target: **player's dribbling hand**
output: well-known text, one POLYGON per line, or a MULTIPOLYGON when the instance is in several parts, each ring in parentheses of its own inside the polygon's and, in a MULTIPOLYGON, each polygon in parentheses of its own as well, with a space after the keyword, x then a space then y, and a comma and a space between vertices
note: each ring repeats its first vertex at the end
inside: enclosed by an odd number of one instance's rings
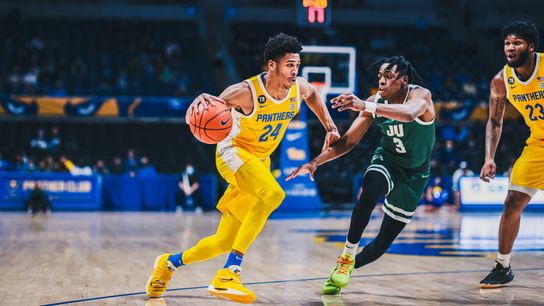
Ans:
POLYGON ((345 93, 347 94, 343 94, 336 97, 331 100, 333 110, 334 109, 339 108, 338 111, 343 111, 347 109, 350 109, 354 111, 363 111, 366 109, 364 101, 360 99, 352 93, 345 93))
POLYGON ((488 159, 484 164, 481 170, 480 177, 481 180, 485 182, 489 182, 490 180, 495 178, 496 170, 496 165, 493 159, 488 159))
POLYGON ((297 176, 309 173, 310 174, 310 178, 313 182, 314 180, 314 174, 317 168, 317 164, 314 162, 309 162, 292 171, 290 175, 285 179, 285 181, 289 181, 289 180, 294 178, 297 176))
POLYGON ((322 148, 322 152, 329 148, 331 146, 341 138, 341 137, 337 130, 332 130, 334 131, 327 132, 324 143, 322 148))
POLYGON ((188 124, 189 120, 189 119, 193 111, 195 111, 197 115, 199 112, 199 105, 202 104, 204 105, 204 109, 207 109, 209 104, 210 105, 215 106, 216 102, 220 103, 227 104, 224 100, 220 98, 206 93, 201 94, 195 98, 188 108, 186 112, 185 119, 188 124))
POLYGON ((203 104, 204 105, 204 109, 208 109, 208 105, 215 106, 215 103, 222 103, 226 105, 226 101, 220 98, 206 93, 202 93, 202 94, 196 97, 192 103, 191 106, 198 115, 199 104, 203 104))

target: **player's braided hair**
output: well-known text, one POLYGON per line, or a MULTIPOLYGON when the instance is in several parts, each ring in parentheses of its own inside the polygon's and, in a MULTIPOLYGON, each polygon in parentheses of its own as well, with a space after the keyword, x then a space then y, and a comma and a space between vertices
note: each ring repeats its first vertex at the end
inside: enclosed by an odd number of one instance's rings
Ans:
POLYGON ((302 49, 302 45, 296 37, 287 35, 288 34, 280 33, 278 35, 269 38, 264 48, 264 60, 266 64, 270 60, 279 61, 277 60, 287 53, 299 53, 302 49))
POLYGON ((393 56, 391 57, 382 59, 370 65, 367 70, 374 70, 379 69, 379 67, 385 63, 388 63, 387 69, 391 69, 395 64, 397 67, 398 77, 407 76, 409 83, 423 83, 423 81, 411 63, 411 62, 402 56, 393 56))
POLYGON ((534 43, 536 50, 539 45, 539 33, 537 27, 532 22, 528 21, 513 21, 503 27, 502 32, 502 37, 504 41, 509 35, 514 35, 521 38, 525 40, 529 43, 534 43))

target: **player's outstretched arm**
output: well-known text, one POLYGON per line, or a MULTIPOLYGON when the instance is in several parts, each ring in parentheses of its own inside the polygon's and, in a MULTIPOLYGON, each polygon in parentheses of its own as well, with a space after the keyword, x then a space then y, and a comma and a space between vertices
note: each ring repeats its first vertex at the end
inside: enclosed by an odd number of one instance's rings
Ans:
POLYGON ((329 113, 324 101, 322 101, 321 97, 317 91, 317 89, 305 79, 300 77, 298 78, 301 94, 301 99, 305 100, 307 104, 315 115, 316 115, 327 132, 323 146, 322 151, 330 147, 334 143, 340 139, 340 135, 336 126, 329 113))
POLYGON ((427 111, 429 107, 433 107, 432 100, 432 96, 429 90, 422 88, 417 88, 412 92, 409 100, 403 104, 377 104, 370 101, 365 101, 350 93, 342 94, 331 100, 332 107, 341 111, 349 109, 356 111, 363 111, 376 114, 388 118, 396 120, 400 122, 409 122, 413 121, 427 111))
POLYGON ((496 172, 496 165, 494 161, 496 151, 501 136, 503 119, 506 106, 506 88, 504 82, 502 71, 499 71, 492 80, 490 86, 489 109, 489 115, 486 127, 485 150, 485 162, 481 170, 480 179, 488 183, 490 179, 494 179, 496 172))
POLYGON ((314 174, 318 166, 343 155, 351 151, 367 132, 373 121, 373 117, 369 114, 361 112, 357 118, 354 121, 347 132, 335 143, 329 148, 323 151, 311 161, 294 170, 286 179, 287 181, 297 176, 309 173, 311 180, 314 180, 314 174))

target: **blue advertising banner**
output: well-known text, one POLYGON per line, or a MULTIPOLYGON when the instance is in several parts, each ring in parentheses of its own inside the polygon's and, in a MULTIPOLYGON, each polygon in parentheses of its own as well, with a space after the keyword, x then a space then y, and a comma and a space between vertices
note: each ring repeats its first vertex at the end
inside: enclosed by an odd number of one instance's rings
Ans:
POLYGON ((97 210, 101 208, 101 178, 98 176, 72 176, 71 174, 49 173, 28 173, 0 172, 0 210, 23 210, 25 207, 24 203, 31 191, 37 182, 43 191, 47 194, 51 201, 52 210, 97 210))
POLYGON ((281 172, 278 178, 280 184, 287 196, 277 211, 316 211, 321 209, 321 200, 315 182, 310 180, 308 176, 299 176, 285 183, 285 178, 296 168, 310 160, 306 118, 306 108, 304 103, 300 110, 299 119, 291 121, 286 131, 280 146, 280 158, 279 167, 281 172))

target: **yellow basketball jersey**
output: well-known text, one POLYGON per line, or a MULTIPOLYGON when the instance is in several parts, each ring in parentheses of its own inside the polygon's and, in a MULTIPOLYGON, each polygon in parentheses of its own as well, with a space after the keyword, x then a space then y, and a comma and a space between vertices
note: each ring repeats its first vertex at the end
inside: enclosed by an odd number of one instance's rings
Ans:
POLYGON ((277 147, 282 140, 288 124, 298 112, 300 107, 299 85, 297 80, 295 85, 291 87, 286 97, 282 100, 277 100, 270 96, 266 90, 263 80, 264 73, 245 80, 251 89, 254 107, 252 113, 245 115, 235 110, 232 111, 233 125, 232 130, 226 139, 220 142, 217 147, 217 153, 232 171, 236 171, 247 159, 244 155, 248 153, 262 160, 267 159, 277 147))
POLYGON ((513 68, 506 65, 503 69, 503 75, 507 93, 507 98, 511 103, 520 113, 529 127, 531 134, 527 142, 528 145, 533 144, 544 145, 544 61, 541 53, 537 53, 535 69, 530 78, 526 81, 519 80, 513 68))

